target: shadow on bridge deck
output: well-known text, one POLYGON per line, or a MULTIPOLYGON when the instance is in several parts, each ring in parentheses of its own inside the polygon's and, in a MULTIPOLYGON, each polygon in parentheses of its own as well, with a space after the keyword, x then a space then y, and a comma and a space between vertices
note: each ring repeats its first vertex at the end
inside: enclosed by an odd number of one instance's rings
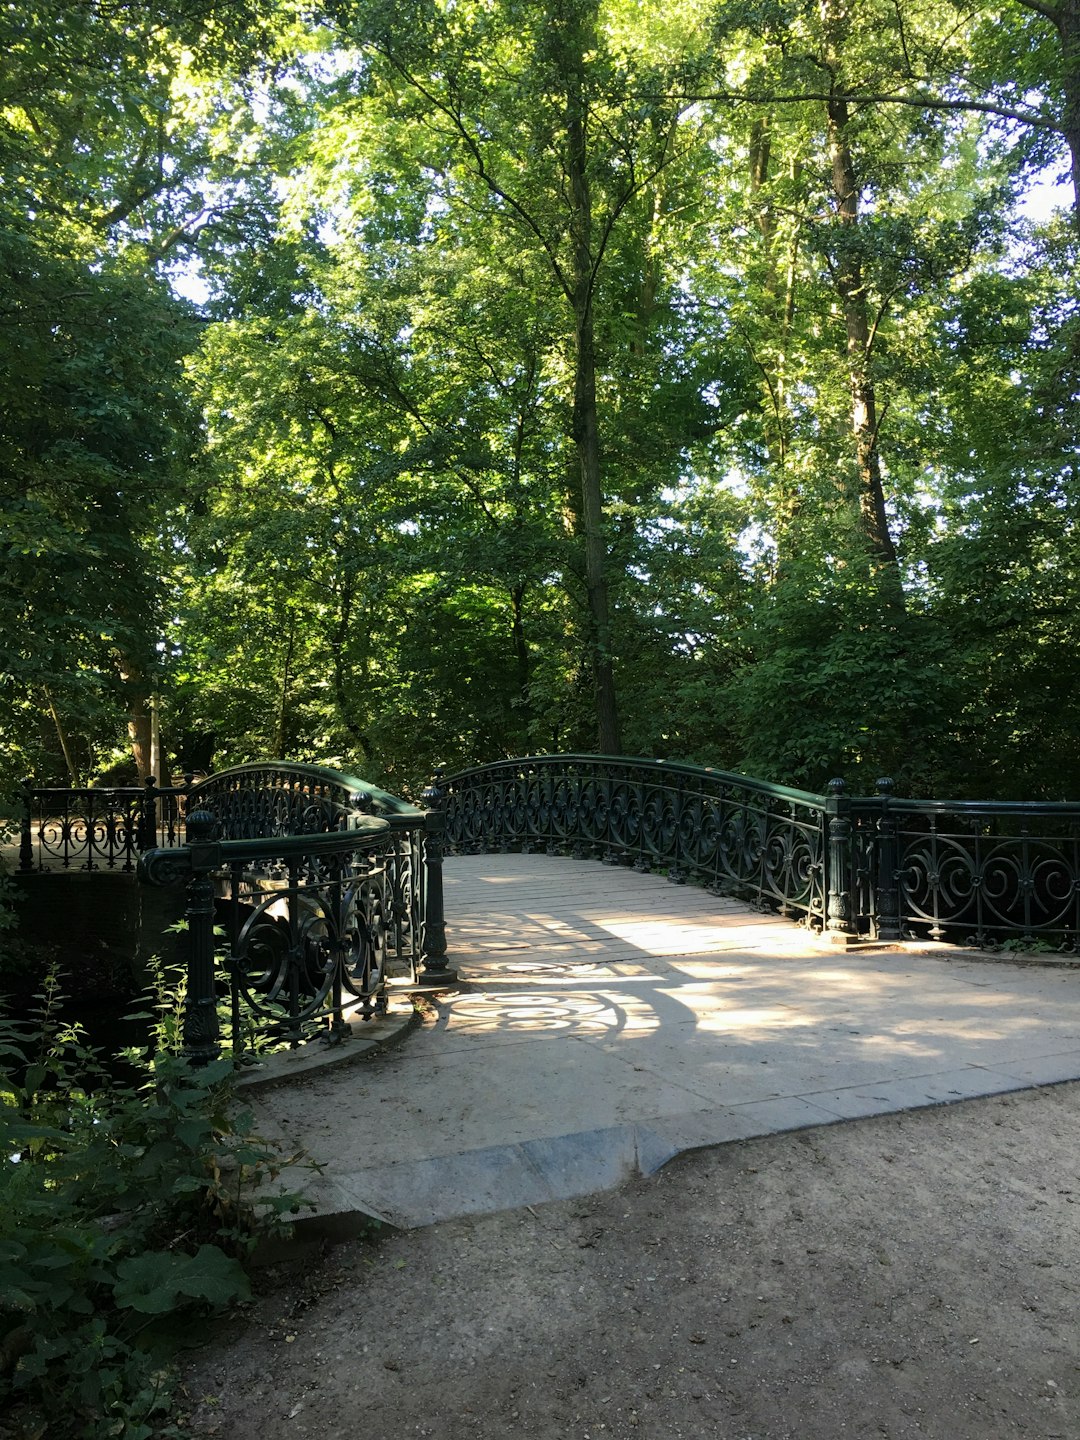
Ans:
POLYGON ((313 1074, 257 1098, 257 1118, 264 1131, 302 1146, 326 1168, 312 1195, 324 1216, 371 1214, 405 1227, 609 1188, 636 1173, 651 1173, 681 1150, 1080 1077, 1080 975, 1073 969, 1009 964, 941 946, 931 955, 900 950, 850 953, 825 951, 804 929, 665 879, 568 859, 509 855, 456 858, 445 863, 450 955, 464 984, 439 1000, 419 1031, 376 1065, 313 1074))

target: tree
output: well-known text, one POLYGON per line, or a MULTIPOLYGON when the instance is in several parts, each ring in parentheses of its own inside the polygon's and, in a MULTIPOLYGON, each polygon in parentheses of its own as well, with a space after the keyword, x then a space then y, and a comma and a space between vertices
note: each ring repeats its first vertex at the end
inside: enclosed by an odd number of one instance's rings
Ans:
MULTIPOLYGON (((412 153, 433 172, 448 174, 451 202, 475 207, 511 246, 525 245, 545 267, 566 309, 571 359, 566 398, 578 480, 569 499, 582 540, 582 564, 599 745, 612 752, 620 747, 612 631, 612 566, 602 428, 597 397, 598 334, 604 331, 604 268, 619 232, 634 221, 633 203, 684 154, 677 104, 658 114, 657 105, 625 98, 633 75, 648 69, 642 44, 619 46, 620 14, 601 10, 598 0, 552 0, 543 6, 445 7, 438 5, 335 7, 333 12, 367 57, 365 77, 367 101, 409 111, 421 127, 412 153)), ((677 47, 668 72, 696 65, 697 36, 669 32, 677 47)))

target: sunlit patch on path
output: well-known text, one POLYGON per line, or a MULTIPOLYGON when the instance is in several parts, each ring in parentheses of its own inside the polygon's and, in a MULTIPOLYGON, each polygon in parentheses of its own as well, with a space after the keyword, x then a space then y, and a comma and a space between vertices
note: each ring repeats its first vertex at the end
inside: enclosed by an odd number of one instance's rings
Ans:
POLYGON ((454 858, 445 863, 450 952, 463 987, 440 998, 421 1030, 375 1065, 319 1074, 268 1093, 259 1103, 261 1123, 304 1145, 325 1167, 318 1198, 325 1211, 369 1210, 404 1226, 599 1189, 658 1166, 686 1148, 1080 1077, 1080 971, 1003 964, 943 949, 931 956, 901 951, 828 952, 805 929, 663 878, 559 857, 509 855, 454 858))

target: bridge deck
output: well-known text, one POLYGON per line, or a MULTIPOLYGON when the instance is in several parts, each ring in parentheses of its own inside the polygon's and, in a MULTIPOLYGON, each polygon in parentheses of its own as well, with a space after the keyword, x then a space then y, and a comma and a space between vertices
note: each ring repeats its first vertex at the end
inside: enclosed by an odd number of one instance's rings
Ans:
POLYGON ((303 1145, 327 1167, 317 1199, 325 1211, 371 1210, 403 1226, 601 1189, 697 1146, 1080 1077, 1080 974, 1072 969, 1002 963, 939 947, 936 953, 824 951, 804 930, 665 879, 573 860, 511 855, 455 858, 445 864, 451 954, 465 985, 439 1001, 422 1029, 374 1065, 325 1071, 265 1093, 258 1101, 260 1124, 303 1145))

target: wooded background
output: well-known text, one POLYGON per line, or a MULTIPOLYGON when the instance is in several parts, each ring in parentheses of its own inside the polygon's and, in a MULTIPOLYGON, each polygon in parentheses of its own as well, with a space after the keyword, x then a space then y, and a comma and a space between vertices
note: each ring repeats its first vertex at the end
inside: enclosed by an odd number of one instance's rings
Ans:
POLYGON ((862 790, 889 773, 905 793, 1026 799, 1079 797, 1080 555, 1077 398, 1080 387, 1080 1, 822 0, 239 0, 32 0, 0 9, 0 779, 76 780, 274 757, 334 761, 394 790, 416 789, 431 772, 517 753, 588 750, 692 760, 818 789, 835 774, 862 790))

